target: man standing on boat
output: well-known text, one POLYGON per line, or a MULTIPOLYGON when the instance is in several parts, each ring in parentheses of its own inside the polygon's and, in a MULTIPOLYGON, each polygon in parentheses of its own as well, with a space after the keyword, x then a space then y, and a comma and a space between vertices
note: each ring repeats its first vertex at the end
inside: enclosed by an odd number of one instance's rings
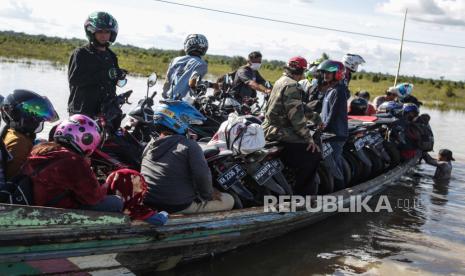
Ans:
MULTIPOLYGON (((70 115, 77 114, 83 114, 88 116, 94 118, 102 113, 102 107, 105 102, 109 102, 116 97, 116 86, 118 82, 125 82, 127 71, 119 67, 117 55, 108 48, 116 39, 118 32, 118 24, 115 18, 106 12, 93 12, 87 19, 84 24, 85 32, 88 39, 89 43, 76 49, 70 58, 68 70, 68 76, 70 91, 70 96, 68 102, 68 110, 70 115)), ((114 124, 119 126, 118 121, 114 124)))
POLYGON ((233 82, 231 90, 233 95, 239 102, 243 102, 243 99, 247 97, 252 98, 257 98, 257 91, 267 94, 271 93, 271 89, 265 87, 266 81, 260 74, 258 70, 260 69, 262 61, 262 54, 257 51, 253 51, 248 56, 248 61, 246 65, 240 67, 236 72, 233 82))
POLYGON ((163 87, 162 97, 166 99, 182 99, 187 96, 191 88, 190 85, 190 80, 195 74, 201 78, 205 76, 208 70, 208 63, 202 58, 206 53, 208 49, 208 40, 203 34, 189 34, 184 41, 184 49, 185 55, 174 58, 171 62, 166 75, 166 80, 163 87))
POLYGON ((326 60, 318 66, 318 70, 323 72, 324 83, 326 83, 328 87, 324 93, 324 97, 322 107, 321 118, 323 122, 323 131, 331 133, 336 135, 329 142, 333 150, 332 157, 337 167, 338 172, 334 180, 334 189, 339 190, 345 188, 344 179, 342 157, 343 147, 348 136, 347 100, 348 89, 346 84, 344 83, 345 73, 345 67, 341 62, 330 60, 326 60))
MULTIPOLYGON (((293 57, 289 61, 281 78, 276 81, 271 93, 266 110, 265 119, 263 125, 265 132, 266 139, 272 141, 280 141, 284 147, 281 158, 287 166, 295 169, 296 175, 295 193, 301 195, 313 195, 317 193, 317 187, 314 180, 321 156, 318 147, 314 142, 311 134, 307 126, 309 114, 305 114, 303 98, 305 93, 298 82, 304 78, 304 71, 307 66, 307 61, 301 57, 293 57)), ((319 117, 316 113, 312 113, 312 120, 317 124, 320 122, 319 117)))

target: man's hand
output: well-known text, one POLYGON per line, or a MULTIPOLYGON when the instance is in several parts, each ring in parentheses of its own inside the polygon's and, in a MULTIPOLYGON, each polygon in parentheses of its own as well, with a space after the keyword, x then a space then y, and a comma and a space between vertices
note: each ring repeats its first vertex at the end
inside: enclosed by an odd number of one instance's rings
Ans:
POLYGON ((125 79, 128 72, 127 70, 119 68, 110 68, 108 72, 109 78, 112 80, 123 80, 125 79))
POLYGON ((313 143, 309 143, 306 149, 308 151, 313 152, 311 153, 320 152, 320 150, 317 144, 316 144, 312 142, 313 143))

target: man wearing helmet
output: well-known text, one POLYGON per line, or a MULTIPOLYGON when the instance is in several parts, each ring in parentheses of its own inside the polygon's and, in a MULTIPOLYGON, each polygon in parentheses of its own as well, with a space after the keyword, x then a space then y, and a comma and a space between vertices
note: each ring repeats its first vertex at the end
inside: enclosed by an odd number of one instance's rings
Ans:
POLYGON ((358 66, 364 63, 365 63, 365 61, 360 55, 347 53, 343 56, 342 61, 342 62, 347 70, 346 70, 344 82, 348 88, 351 79, 352 73, 357 72, 358 66))
POLYGON ((98 115, 102 113, 102 104, 116 97, 116 86, 119 81, 124 81, 126 77, 127 71, 119 67, 117 55, 108 48, 116 39, 118 32, 118 23, 111 15, 105 12, 94 12, 86 20, 84 26, 85 32, 89 43, 76 49, 73 53, 70 58, 68 70, 68 76, 70 91, 70 95, 68 101, 68 110, 70 114, 84 114, 94 118, 98 115))
POLYGON ((208 65, 202 58, 206 53, 208 49, 208 40, 203 34, 189 34, 184 41, 184 51, 186 55, 174 58, 171 62, 168 69, 162 95, 166 100, 167 98, 174 99, 181 99, 185 97, 190 90, 189 83, 190 78, 195 75, 203 78, 208 70, 208 65))
POLYGON ((36 137, 36 133, 42 131, 44 121, 53 122, 58 120, 58 116, 51 102, 46 98, 32 91, 18 89, 13 91, 14 92, 8 95, 1 106, 1 116, 6 125, 2 130, 1 137, 6 147, 12 158, 6 162, 6 178, 9 179, 18 174, 22 166, 26 160, 33 146, 33 143, 36 137))
POLYGON ((298 82, 304 78, 304 71, 307 67, 307 61, 301 57, 294 57, 289 60, 282 77, 277 80, 273 88, 266 109, 265 118, 263 125, 266 139, 270 141, 277 141, 281 142, 284 148, 281 158, 286 165, 296 170, 296 174, 295 193, 302 195, 313 195, 317 193, 317 187, 315 184, 315 177, 321 157, 318 146, 314 142, 311 133, 307 126, 310 120, 317 125, 321 122, 317 113, 306 114, 303 101, 305 94, 298 82))
POLYGON ((397 92, 395 87, 390 87, 385 91, 385 95, 383 96, 379 96, 374 99, 375 108, 378 110, 381 105, 386 102, 394 101, 395 100, 397 96, 397 92))
POLYGON ((239 68, 236 73, 233 82, 232 86, 231 91, 235 98, 240 102, 242 102, 243 98, 246 97, 256 98, 257 94, 256 91, 259 91, 268 95, 271 91, 271 89, 265 87, 266 80, 262 77, 258 71, 260 69, 262 60, 262 54, 257 51, 253 51, 248 56, 248 60, 247 64, 239 68))
POLYGON ((149 206, 175 213, 198 213, 231 210, 235 201, 231 195, 219 192, 213 189, 211 172, 204 156, 203 151, 196 141, 189 139, 186 134, 190 123, 206 120, 202 114, 185 101, 161 101, 154 114, 154 131, 160 135, 151 140, 145 149, 142 158, 141 172, 148 185, 148 193, 143 203, 149 206))
MULTIPOLYGON (((343 147, 348 136, 347 101, 348 88, 344 82, 345 74, 345 66, 340 62, 331 60, 327 60, 318 65, 318 70, 323 72, 324 83, 328 86, 327 87, 323 101, 321 116, 324 127, 324 131, 335 134, 335 137, 329 142, 333 150, 332 157, 338 166, 339 172, 338 177, 343 176, 342 170, 343 172, 342 155, 343 147)), ((334 186, 336 191, 345 187, 344 180, 335 176, 334 186)))

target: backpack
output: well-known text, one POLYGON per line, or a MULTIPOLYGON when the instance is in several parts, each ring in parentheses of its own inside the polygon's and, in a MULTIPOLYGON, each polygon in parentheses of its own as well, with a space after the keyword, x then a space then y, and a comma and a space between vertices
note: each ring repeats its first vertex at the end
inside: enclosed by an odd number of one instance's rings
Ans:
MULTIPOLYGON (((22 172, 8 180, 3 187, 0 187, 0 203, 16 204, 21 205, 34 205, 34 199, 33 182, 31 176, 37 176, 42 170, 62 159, 58 159, 54 161, 46 164, 43 164, 34 170, 31 175, 24 174, 22 172)), ((46 203, 45 206, 52 206, 56 204, 64 198, 69 195, 70 191, 65 191, 46 203)))

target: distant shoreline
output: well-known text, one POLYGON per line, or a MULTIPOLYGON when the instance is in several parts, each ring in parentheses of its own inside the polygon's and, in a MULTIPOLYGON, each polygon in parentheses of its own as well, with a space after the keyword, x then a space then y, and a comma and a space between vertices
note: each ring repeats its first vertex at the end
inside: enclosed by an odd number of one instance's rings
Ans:
MULTIPOLYGON (((0 57, 12 60, 37 60, 48 61, 52 65, 66 68, 70 55, 75 48, 85 44, 86 40, 74 39, 67 39, 37 35, 30 35, 22 33, 0 31, 0 57)), ((438 80, 407 76, 400 76, 400 82, 410 82, 414 84, 414 95, 420 99, 427 107, 443 110, 451 109, 465 111, 465 83, 461 81, 438 80)), ((128 70, 131 74, 145 76, 155 71, 163 77, 172 58, 181 54, 181 51, 172 50, 146 49, 128 45, 117 44, 111 47, 118 55, 120 66, 128 70)), ((368 90, 373 98, 382 94, 388 87, 393 85, 394 77, 388 74, 364 72, 359 72, 353 75, 353 79, 350 84, 350 89, 353 93, 360 90, 368 90)), ((233 57, 213 55, 206 55, 209 65, 209 74, 215 78, 232 71, 239 66, 244 59, 239 57, 233 57)), ((282 75, 283 61, 264 61, 260 73, 268 80, 274 82, 282 75)))

